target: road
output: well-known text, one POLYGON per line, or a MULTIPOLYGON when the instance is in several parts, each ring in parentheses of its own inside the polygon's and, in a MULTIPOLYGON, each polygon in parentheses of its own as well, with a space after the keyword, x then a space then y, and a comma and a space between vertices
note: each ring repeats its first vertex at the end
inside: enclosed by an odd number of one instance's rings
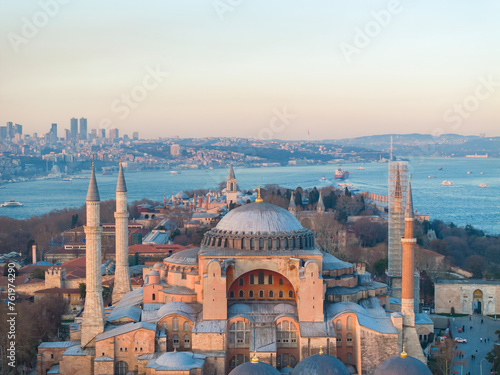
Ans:
POLYGON ((467 343, 457 343, 457 348, 461 350, 465 357, 459 362, 463 362, 463 370, 461 365, 455 365, 453 369, 455 374, 464 375, 469 371, 471 375, 490 375, 491 365, 487 360, 482 361, 482 374, 480 366, 481 362, 489 351, 491 351, 495 342, 498 341, 498 337, 495 333, 496 330, 500 330, 500 320, 496 321, 490 318, 475 313, 474 315, 460 318, 450 318, 450 329, 453 337, 462 337, 467 339, 467 343), (465 332, 458 333, 458 328, 465 326, 465 332), (471 359, 471 355, 475 355, 476 359, 471 359), (472 331, 470 328, 472 325, 472 331))

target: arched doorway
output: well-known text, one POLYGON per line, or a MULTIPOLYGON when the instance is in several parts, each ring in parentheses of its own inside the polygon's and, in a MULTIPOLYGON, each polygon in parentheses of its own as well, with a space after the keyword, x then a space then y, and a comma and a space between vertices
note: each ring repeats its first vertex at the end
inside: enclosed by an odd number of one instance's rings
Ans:
POLYGON ((473 307, 474 313, 482 314, 483 310, 483 294, 481 290, 478 289, 473 292, 473 307))

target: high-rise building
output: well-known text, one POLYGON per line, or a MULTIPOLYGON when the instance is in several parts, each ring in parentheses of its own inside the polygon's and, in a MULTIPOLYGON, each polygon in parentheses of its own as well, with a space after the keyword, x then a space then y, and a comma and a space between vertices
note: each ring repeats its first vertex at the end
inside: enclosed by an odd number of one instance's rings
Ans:
POLYGON ((7 126, 0 126, 0 139, 7 139, 8 131, 8 130, 7 126))
POLYGON ((51 142, 57 142, 57 123, 52 123, 51 125, 50 134, 51 142))
POLYGON ((171 156, 176 157, 180 155, 180 146, 177 144, 173 143, 172 145, 171 143, 170 150, 171 156))
POLYGON ((115 128, 109 130, 109 138, 112 139, 118 139, 119 137, 119 129, 115 128))
POLYGON ((14 134, 18 134, 22 135, 23 134, 22 129, 22 125, 18 124, 15 124, 14 134))
POLYGON ((65 129, 65 138, 66 140, 70 140, 71 138, 71 131, 69 129, 65 129))
POLYGON ((8 127, 7 134, 8 132, 7 137, 10 139, 14 137, 14 127, 12 122, 7 122, 7 129, 8 127))
POLYGON ((74 118, 73 117, 70 121, 71 125, 70 126, 71 135, 71 139, 75 139, 77 138, 78 130, 78 119, 74 118))
POLYGON ((92 139, 96 139, 97 137, 97 129, 91 129, 90 135, 92 139))
POLYGON ((134 140, 138 140, 139 138, 139 133, 137 132, 133 132, 133 138, 134 140))
POLYGON ((80 118, 80 139, 85 140, 87 139, 87 119, 85 118, 80 118))
POLYGON ((101 129, 100 135, 101 133, 101 138, 106 138, 106 129, 101 129))

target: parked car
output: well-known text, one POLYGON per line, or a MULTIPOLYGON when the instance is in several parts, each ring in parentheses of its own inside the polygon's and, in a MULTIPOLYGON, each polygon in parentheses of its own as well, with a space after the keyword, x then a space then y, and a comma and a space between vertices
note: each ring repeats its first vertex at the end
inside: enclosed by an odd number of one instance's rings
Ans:
POLYGON ((466 343, 467 341, 467 339, 461 337, 457 337, 453 340, 456 342, 461 343, 466 343))

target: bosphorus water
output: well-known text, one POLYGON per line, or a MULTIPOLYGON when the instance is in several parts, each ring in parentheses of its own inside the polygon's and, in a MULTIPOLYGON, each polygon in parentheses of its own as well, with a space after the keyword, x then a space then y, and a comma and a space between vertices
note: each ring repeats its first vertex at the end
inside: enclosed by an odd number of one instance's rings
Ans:
MULTIPOLYGON (((429 214, 431 220, 436 219, 462 226, 469 224, 490 234, 500 234, 500 161, 495 159, 452 158, 422 158, 409 160, 409 170, 412 175, 412 184, 415 209, 421 213, 429 214), (452 186, 440 185, 443 180, 452 181, 452 186), (489 187, 478 187, 482 183, 489 187)), ((78 207, 84 204, 88 185, 88 179, 75 179, 71 181, 53 180, 49 179, 6 184, 0 191, 0 203, 13 199, 24 204, 24 207, 0 208, 0 214, 18 219, 23 219, 47 213, 55 209, 78 207)), ((127 183, 129 202, 145 198, 162 202, 164 194, 167 198, 180 191, 205 188, 216 189, 220 181, 225 181, 228 169, 181 170, 179 174, 172 174, 164 170, 131 172, 125 171, 127 183)), ((333 178, 337 164, 324 165, 257 168, 234 168, 240 189, 252 189, 259 185, 276 184, 289 188, 295 188, 299 186, 303 188, 321 187, 333 184, 337 186, 339 181, 333 178)), ((368 163, 364 164, 344 163, 341 168, 350 171, 350 178, 345 181, 364 191, 387 195, 388 175, 388 163, 368 163), (358 170, 360 166, 365 169, 358 170)), ((112 175, 97 175, 101 200, 114 199, 117 174, 112 175)))

